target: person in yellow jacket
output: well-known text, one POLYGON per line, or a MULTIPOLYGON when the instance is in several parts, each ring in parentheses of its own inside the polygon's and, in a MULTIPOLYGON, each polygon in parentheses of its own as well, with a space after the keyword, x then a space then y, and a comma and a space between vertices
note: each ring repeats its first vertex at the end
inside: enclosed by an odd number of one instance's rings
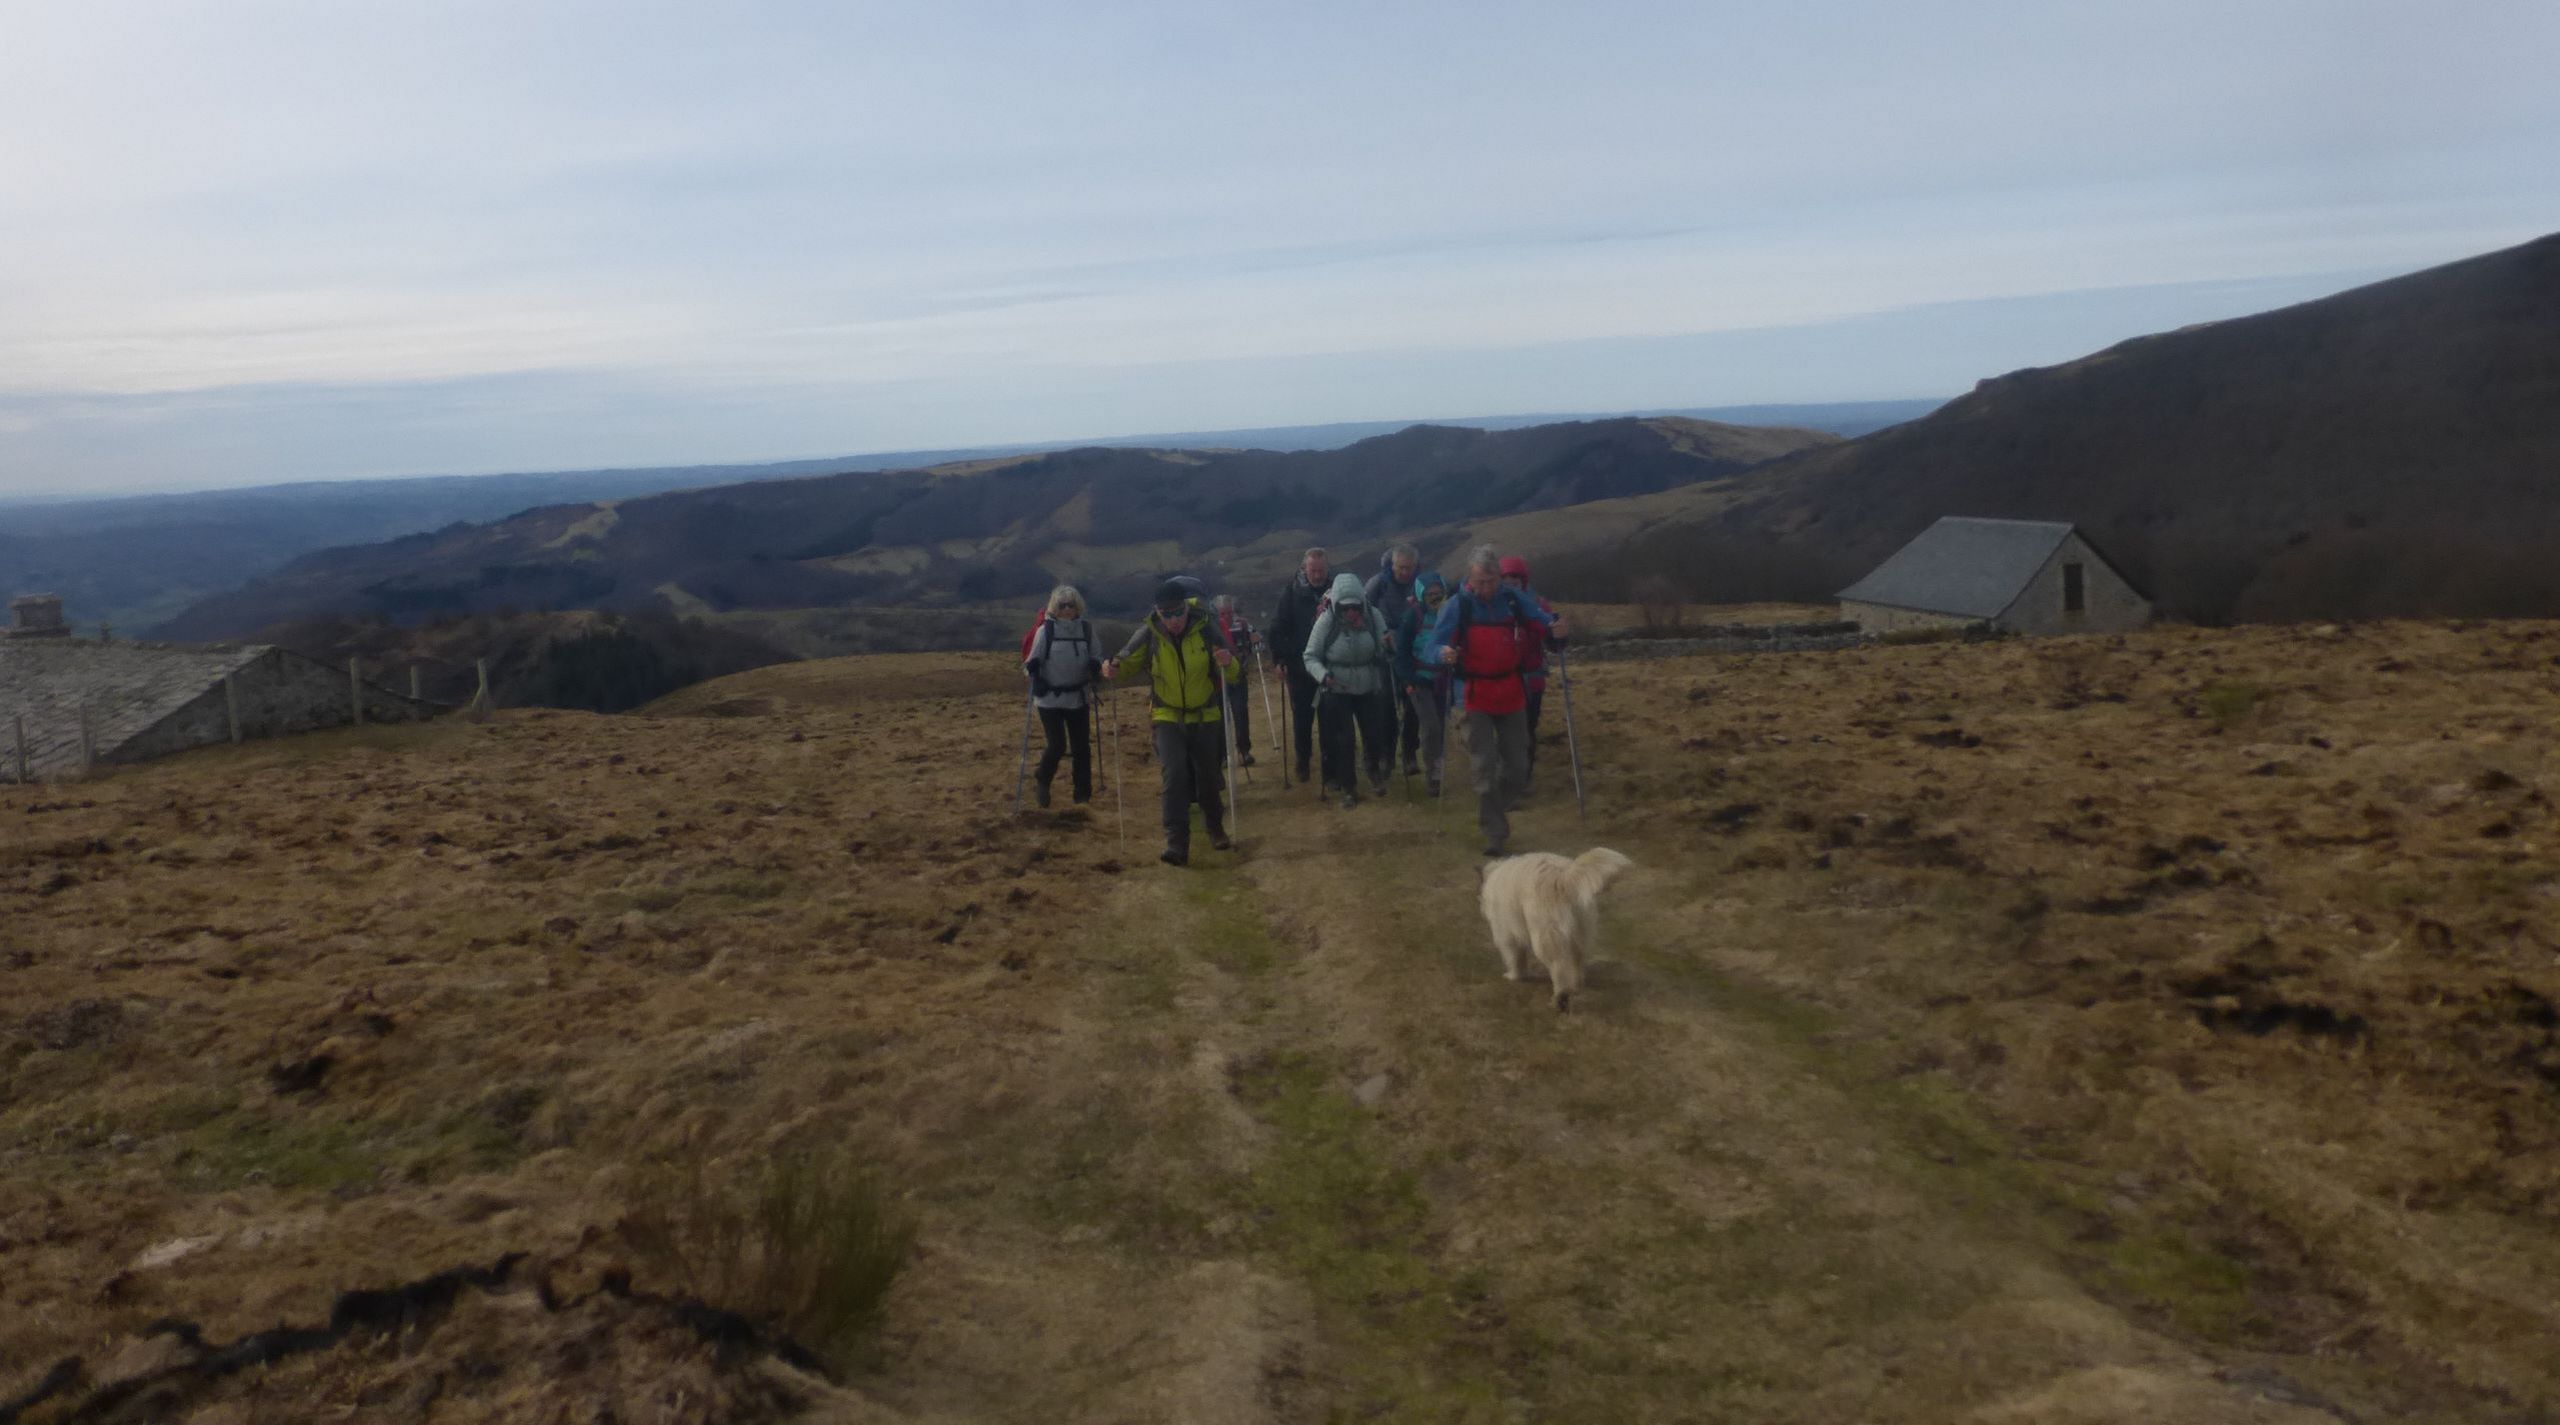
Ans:
POLYGON ((1116 681, 1123 665, 1150 675, 1153 745, 1160 765, 1162 812, 1166 846, 1159 859, 1174 867, 1188 864, 1191 803, 1200 803, 1212 848, 1230 850, 1221 791, 1225 752, 1222 713, 1225 680, 1234 665, 1234 653, 1201 603, 1183 583, 1169 579, 1155 592, 1154 611, 1115 658, 1103 663, 1103 678, 1116 681))

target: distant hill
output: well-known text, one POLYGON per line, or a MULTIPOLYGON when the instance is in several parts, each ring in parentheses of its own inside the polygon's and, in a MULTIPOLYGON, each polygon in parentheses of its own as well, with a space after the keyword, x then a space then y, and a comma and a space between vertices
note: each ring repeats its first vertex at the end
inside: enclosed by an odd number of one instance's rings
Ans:
POLYGON ((1996 377, 1923 419, 1773 463, 1727 486, 1636 501, 1509 521, 1511 537, 1574 553, 1549 563, 1601 591, 1637 577, 1675 578, 1712 597, 1824 597, 1944 514, 2076 520, 2170 612, 2202 620, 2399 615, 2549 615, 2560 611, 2560 235, 2284 309, 2135 339, 2076 361, 1996 377))
MULTIPOLYGON (((84 627, 103 622, 133 630, 169 619, 190 605, 274 571, 298 555, 339 546, 371 543, 560 504, 626 499, 674 490, 807 475, 902 469, 1087 446, 1293 450, 1335 449, 1413 425, 1413 421, 1359 422, 859 454, 780 462, 296 483, 202 492, 95 499, 0 499, 0 596, 43 589, 65 595, 71 616, 84 627)), ((1924 414, 1939 402, 1914 400, 1641 413, 1686 416, 1739 424, 1785 424, 1849 437, 1924 414)), ((1436 422, 1489 430, 1559 422, 1569 417, 1513 415, 1436 422)))
MULTIPOLYGON (((1135 607, 1164 570, 1190 567, 1237 588, 1278 582, 1307 542, 1351 541, 1373 552, 1386 533, 1428 534, 1463 521, 1729 478, 1784 454, 1838 442, 1822 432, 1658 418, 1575 422, 1504 431, 1421 425, 1331 451, 1082 449, 947 464, 932 469, 763 481, 625 500, 558 506, 387 542, 304 555, 269 577, 195 605, 159 630, 169 638, 237 638, 283 622, 326 616, 406 622, 509 610, 589 608, 712 616, 867 605, 937 608, 1029 601, 1061 579, 1081 583, 1098 608, 1135 607)), ((806 647, 768 622, 761 635, 806 647)))

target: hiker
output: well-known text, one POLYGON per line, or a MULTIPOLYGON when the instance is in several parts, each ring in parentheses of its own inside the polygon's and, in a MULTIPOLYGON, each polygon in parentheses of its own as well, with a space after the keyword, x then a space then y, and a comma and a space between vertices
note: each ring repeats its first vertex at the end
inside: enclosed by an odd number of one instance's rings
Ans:
POLYGON ((1263 628, 1270 657, 1285 670, 1290 717, 1294 725, 1295 765, 1298 781, 1309 781, 1315 732, 1313 706, 1317 685, 1303 667, 1307 637, 1315 621, 1317 610, 1332 581, 1327 550, 1318 547, 1305 550, 1300 568, 1282 588, 1277 606, 1263 628))
MULTIPOLYGON (((1398 543, 1382 556, 1380 572, 1367 585, 1367 599, 1389 644, 1390 660, 1402 656, 1398 640, 1413 602, 1420 554, 1413 544, 1398 543)), ((1417 758, 1419 729, 1406 714, 1400 695, 1391 695, 1387 704, 1387 740, 1391 751, 1400 742, 1405 774, 1410 777, 1420 770, 1417 758)))
POLYGON ((1256 641, 1260 636, 1237 608, 1232 594, 1219 594, 1213 602, 1217 623, 1217 634, 1235 654, 1239 664, 1235 675, 1226 680, 1227 714, 1233 721, 1237 763, 1241 767, 1253 767, 1256 761, 1251 749, 1250 697, 1244 668, 1252 662, 1256 641))
POLYGON ((1500 557, 1490 545, 1478 547, 1469 557, 1464 584, 1442 607, 1420 662, 1450 668, 1463 688, 1465 732, 1487 856, 1504 856, 1510 831, 1508 813, 1526 782, 1527 734, 1525 659, 1529 628, 1534 624, 1561 637, 1566 621, 1541 609, 1525 594, 1503 585, 1500 557))
POLYGON ((1190 806, 1200 804, 1212 848, 1230 850, 1221 791, 1224 762, 1223 687, 1233 665, 1233 652, 1218 636, 1213 618, 1179 581, 1167 580, 1155 592, 1154 610, 1116 657, 1102 663, 1103 678, 1116 680, 1123 666, 1150 674, 1153 742, 1161 773, 1162 820, 1167 844, 1159 859, 1173 866, 1187 865, 1190 833, 1190 806))
POLYGON ((1051 805, 1052 781, 1061 760, 1072 748, 1071 796, 1075 806, 1088 804, 1091 794, 1092 681, 1101 669, 1098 646, 1078 590, 1062 584, 1051 591, 1043 620, 1034 632, 1024 665, 1046 742, 1036 773, 1036 804, 1043 809, 1051 805))
POLYGON ((1318 685, 1318 715, 1323 741, 1323 770, 1326 783, 1340 793, 1343 809, 1358 805, 1357 776, 1365 763, 1374 796, 1384 797, 1391 760, 1384 713, 1390 698, 1390 668, 1385 638, 1356 575, 1345 573, 1334 579, 1326 604, 1310 630, 1303 658, 1304 667, 1318 685))
POLYGON ((1418 730, 1421 759, 1428 794, 1440 796, 1445 766, 1445 741, 1450 675, 1445 669, 1422 663, 1419 655, 1448 596, 1447 582, 1437 571, 1426 571, 1416 580, 1417 596, 1410 601, 1395 637, 1393 664, 1396 682, 1403 704, 1403 726, 1418 730))
MULTIPOLYGON (((1562 632, 1551 632, 1545 625, 1533 625, 1524 631, 1523 663, 1527 692, 1527 769, 1521 782, 1521 796, 1528 796, 1533 782, 1537 757, 1537 734, 1547 682, 1546 651, 1549 647, 1564 648, 1568 643, 1562 632)), ((1550 603, 1531 588, 1529 565, 1523 556, 1505 556, 1501 562, 1504 586, 1524 595, 1552 620, 1554 611, 1550 603)))

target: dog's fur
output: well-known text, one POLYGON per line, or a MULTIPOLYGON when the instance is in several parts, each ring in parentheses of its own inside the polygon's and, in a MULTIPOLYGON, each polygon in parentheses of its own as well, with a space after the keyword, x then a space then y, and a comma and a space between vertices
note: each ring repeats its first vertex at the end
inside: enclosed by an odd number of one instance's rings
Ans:
POLYGON ((1632 863, 1618 851, 1598 847, 1572 859, 1539 851, 1500 859, 1480 871, 1480 905, 1509 980, 1525 979, 1523 952, 1533 954, 1549 973, 1556 1010, 1568 1011, 1571 997, 1582 989, 1585 963, 1596 953, 1598 934, 1597 899, 1605 887, 1632 863))

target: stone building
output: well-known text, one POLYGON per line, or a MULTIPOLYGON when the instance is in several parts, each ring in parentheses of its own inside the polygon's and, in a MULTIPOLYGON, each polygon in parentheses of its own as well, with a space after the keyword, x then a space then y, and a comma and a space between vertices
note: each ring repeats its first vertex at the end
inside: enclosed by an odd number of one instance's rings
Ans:
POLYGON ((1914 629, 1984 625, 2015 633, 2121 632, 2146 625, 2153 614, 2149 601, 2069 523, 1949 516, 1939 520, 1839 596, 1841 616, 1872 635, 1914 629))
POLYGON ((15 598, 10 602, 11 622, 5 636, 12 639, 67 637, 72 631, 64 618, 62 598, 52 594, 31 594, 15 598))
MULTIPOLYGON (((115 643, 55 636, 22 637, 0 638, 0 782, 62 775, 96 763, 132 763, 218 742, 272 737, 351 723, 359 694, 348 672, 271 645, 192 646, 115 643)), ((365 721, 408 723, 446 709, 366 683, 360 690, 365 721)))

